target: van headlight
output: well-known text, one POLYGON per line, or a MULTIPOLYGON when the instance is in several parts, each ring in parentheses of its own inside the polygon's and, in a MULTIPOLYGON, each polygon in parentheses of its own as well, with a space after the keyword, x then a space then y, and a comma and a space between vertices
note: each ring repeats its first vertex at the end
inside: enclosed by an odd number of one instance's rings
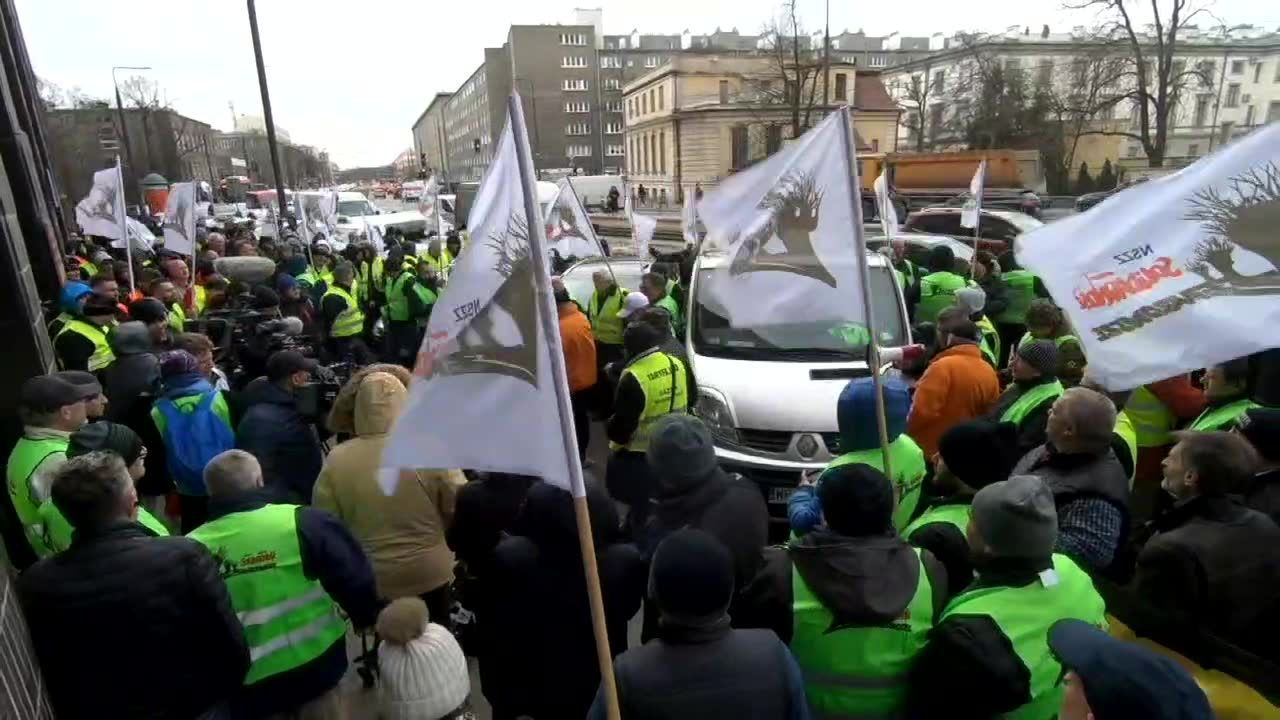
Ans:
POLYGON ((737 444, 738 440, 735 423, 725 398, 722 394, 715 390, 699 387, 697 400, 694 410, 694 414, 705 422, 715 436, 727 442, 737 444))

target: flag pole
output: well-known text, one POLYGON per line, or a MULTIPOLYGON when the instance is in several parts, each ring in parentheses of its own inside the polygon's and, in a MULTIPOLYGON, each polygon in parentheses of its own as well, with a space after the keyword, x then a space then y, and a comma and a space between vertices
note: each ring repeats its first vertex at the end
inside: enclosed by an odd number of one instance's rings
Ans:
POLYGON ((869 274, 860 192, 858 188, 858 173, 854 153, 856 147, 850 109, 846 104, 836 111, 840 113, 845 147, 842 154, 846 167, 847 184, 855 235, 855 253, 859 268, 864 316, 868 332, 869 344, 868 360, 874 387, 878 431, 880 439, 884 474, 892 481, 893 477, 888 436, 883 385, 880 368, 879 344, 876 333, 873 304, 870 297, 869 274))
POLYGON ((552 306, 549 276, 545 254, 545 224, 537 206, 531 157, 519 94, 514 92, 508 97, 508 109, 523 191, 524 208, 529 232, 530 253, 536 290, 536 305, 541 318, 542 340, 551 351, 551 372, 559 410, 559 420, 566 458, 589 600, 602 688, 606 700, 609 720, 620 720, 617 690, 608 638, 607 627, 582 468, 578 452, 567 379, 560 343, 558 319, 552 306))
POLYGON ((969 279, 973 280, 976 273, 977 256, 979 248, 979 239, 981 219, 982 197, 985 191, 985 166, 986 158, 984 157, 980 162, 979 168, 982 174, 982 186, 977 193, 972 199, 975 204, 975 212, 973 234, 973 255, 970 263, 969 274, 969 279))
MULTIPOLYGON (((604 250, 603 246, 600 242, 599 238, 593 226, 592 234, 596 241, 597 247, 615 286, 618 284, 617 280, 607 254, 604 250)), ((566 175, 565 180, 567 186, 574 195, 577 205, 585 211, 585 206, 582 205, 580 197, 573 186, 570 177, 566 175)), ((585 218, 590 223, 589 216, 585 218)), ((553 210, 556 203, 552 203, 553 210)))
POLYGON ((127 215, 127 209, 124 200, 124 185, 120 159, 117 154, 116 160, 117 183, 119 200, 119 207, 112 210, 119 210, 120 214, 119 220, 121 237, 125 246, 128 277, 131 296, 136 290, 134 271, 132 261, 131 242, 128 234, 127 215))

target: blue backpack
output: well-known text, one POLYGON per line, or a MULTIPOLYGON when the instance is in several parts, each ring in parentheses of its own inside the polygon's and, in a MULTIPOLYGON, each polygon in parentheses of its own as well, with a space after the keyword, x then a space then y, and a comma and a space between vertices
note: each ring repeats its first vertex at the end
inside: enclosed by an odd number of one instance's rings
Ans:
POLYGON ((207 492, 203 478, 203 469, 212 458, 224 451, 234 448, 236 438, 229 426, 211 408, 218 391, 209 391, 203 394, 199 402, 188 412, 179 409, 171 398, 163 398, 156 401, 156 406, 167 421, 163 439, 167 455, 167 467, 181 495, 205 496, 207 492))

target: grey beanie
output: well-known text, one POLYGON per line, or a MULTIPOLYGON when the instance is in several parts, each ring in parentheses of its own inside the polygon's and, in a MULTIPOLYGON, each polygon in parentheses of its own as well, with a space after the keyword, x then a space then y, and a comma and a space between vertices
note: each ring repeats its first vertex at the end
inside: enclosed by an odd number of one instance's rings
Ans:
POLYGON ((1058 353, 1056 343, 1050 340, 1034 340, 1017 347, 1017 356, 1022 360, 1045 376, 1057 377, 1058 353))
POLYGON ((986 297, 985 292, 981 287, 966 287, 959 290, 955 293, 955 305, 963 310, 967 316, 971 316, 984 310, 986 297))
POLYGON ((659 419, 653 428, 647 453, 648 462, 659 485, 672 489, 689 487, 710 476, 718 466, 712 434, 703 422, 694 416, 682 413, 672 413, 659 419))
POLYGON ((996 482, 978 491, 972 502, 972 517, 979 536, 987 546, 994 557, 1037 558, 1048 557, 1053 553, 1057 538, 1057 512, 1052 494, 1040 478, 1027 475, 1015 475, 1006 481, 996 482))

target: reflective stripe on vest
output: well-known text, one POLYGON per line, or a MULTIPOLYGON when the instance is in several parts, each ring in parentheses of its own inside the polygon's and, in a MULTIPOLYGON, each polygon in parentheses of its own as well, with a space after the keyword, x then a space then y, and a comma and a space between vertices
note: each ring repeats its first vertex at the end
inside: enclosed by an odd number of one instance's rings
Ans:
POLYGON ((298 668, 319 657, 345 637, 346 623, 339 617, 336 605, 317 580, 308 580, 303 572, 296 520, 297 505, 267 505, 256 510, 229 514, 204 524, 188 536, 209 548, 216 558, 249 646, 251 665, 244 684, 251 685, 269 677, 298 668))
POLYGON ((989 617, 1007 638, 1017 656, 1029 671, 1031 702, 1001 717, 1019 720, 1043 720, 1056 717, 1063 695, 1062 668, 1048 647, 1047 636, 1049 627, 1059 619, 1074 618, 1106 629, 1105 607, 1089 576, 1066 556, 1054 554, 1052 583, 1048 584, 1042 579, 1021 587, 988 587, 966 591, 953 598, 942 614, 941 622, 954 615, 984 615, 989 617))
MULTIPOLYGON (((900 532, 906 527, 918 505, 927 468, 923 452, 913 439, 903 432, 889 446, 897 503, 893 515, 893 526, 900 532)), ((868 465, 883 472, 883 454, 880 447, 841 454, 829 463, 823 472, 845 465, 858 463, 868 465)))
POLYGON ((602 302, 598 291, 593 292, 588 308, 588 314, 596 340, 604 344, 621 345, 623 340, 624 319, 617 317, 617 311, 621 310, 622 302, 628 291, 619 287, 616 292, 606 298, 602 302))
POLYGON ((1134 424, 1126 410, 1118 411, 1115 427, 1113 432, 1121 438, 1129 450, 1133 468, 1129 476, 1129 484, 1131 490, 1136 476, 1136 469, 1138 457, 1138 447, 1137 436, 1134 424))
POLYGON ((1056 398, 1063 394, 1064 388, 1058 380, 1047 383, 1043 383, 1023 392, 1021 396, 1003 413, 1000 419, 1001 422, 1009 422, 1019 425, 1028 414, 1046 400, 1056 398))
POLYGON ((193 293, 194 299, 194 303, 197 315, 203 313, 207 303, 207 289, 202 285, 195 285, 193 293))
POLYGON ((1177 422, 1177 418, 1154 393, 1145 386, 1141 386, 1132 393, 1125 404, 1124 412, 1132 423, 1135 432, 1137 447, 1158 447, 1173 444, 1172 431, 1177 422))
POLYGON ((966 504, 952 503, 929 508, 907 526, 902 532, 903 538, 908 538, 918 530, 927 525, 937 523, 945 523, 950 524, 957 528, 962 534, 966 533, 972 510, 971 505, 966 504))
POLYGON ((998 323, 1005 324, 1024 325, 1026 313, 1035 298, 1035 275, 1029 271, 1023 270, 1004 271, 1001 276, 1008 288, 1006 295, 1008 302, 1006 309, 995 319, 998 323))
POLYGON ((915 593, 900 617, 888 623, 872 626, 837 626, 833 615, 812 592, 798 570, 792 571, 793 609, 793 634, 790 647, 802 671, 807 697, 816 717, 829 718, 860 717, 897 717, 901 712, 907 695, 907 675, 914 660, 926 643, 928 633, 934 625, 933 590, 916 549, 918 575, 915 593))
POLYGON ((33 439, 22 437, 15 445, 8 458, 6 470, 6 481, 8 493, 16 514, 23 527, 24 534, 37 557, 44 557, 51 553, 43 518, 39 510, 41 503, 37 498, 32 484, 35 472, 46 459, 54 455, 65 455, 70 439, 60 438, 33 439))
POLYGON ((1244 398, 1216 408, 1207 409, 1188 426, 1188 430, 1203 431, 1221 431, 1230 430, 1236 418, 1249 409, 1259 407, 1259 404, 1249 399, 1244 398))
POLYGON ((109 366, 115 359, 114 354, 107 341, 108 330, 104 327, 98 326, 79 319, 73 319, 67 323, 59 333, 58 337, 70 332, 80 335, 94 344, 94 351, 88 361, 87 371, 96 372, 109 366))
POLYGON ((991 320, 984 315, 976 324, 981 333, 980 348, 982 352, 989 360, 993 366, 998 364, 998 357, 1000 349, 1000 340, 998 332, 991 320))
POLYGON ((185 326, 185 313, 180 304, 175 302, 169 306, 168 319, 169 326, 176 332, 183 333, 185 326))
POLYGON ((966 286, 966 279, 957 274, 950 272, 934 272, 920 279, 920 298, 916 308, 915 322, 936 322, 937 315, 945 309, 953 305, 956 292, 966 286))
POLYGON ((405 322, 411 320, 409 302, 404 290, 405 283, 414 281, 413 274, 407 271, 401 271, 390 282, 387 292, 387 316, 390 321, 405 322))
POLYGON ((336 285, 331 285, 323 296, 322 301, 331 296, 342 298, 346 303, 346 308, 337 316, 329 333, 331 337, 350 337, 359 335, 363 332, 364 322, 364 314, 355 297, 348 291, 336 285))
POLYGON ((685 381, 685 366, 680 359, 656 350, 652 350, 639 356, 624 369, 622 376, 631 375, 636 379, 645 397, 645 404, 636 429, 624 447, 629 451, 642 452, 647 450, 654 424, 662 417, 669 414, 686 412, 688 405, 687 387, 685 381))
POLYGON ((447 250, 441 249, 439 257, 433 257, 429 254, 425 254, 418 256, 419 262, 425 262, 434 269, 438 274, 442 274, 452 263, 452 257, 447 250))

